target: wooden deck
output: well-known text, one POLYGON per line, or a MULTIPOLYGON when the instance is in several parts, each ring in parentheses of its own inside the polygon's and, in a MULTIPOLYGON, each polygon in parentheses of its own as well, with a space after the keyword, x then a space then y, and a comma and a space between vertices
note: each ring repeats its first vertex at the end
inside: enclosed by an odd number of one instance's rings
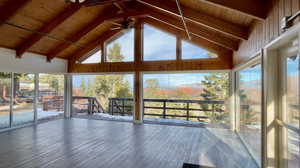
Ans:
POLYGON ((131 123, 121 122, 80 119, 73 119, 67 120, 61 119, 33 126, 2 133, 0 135, 0 167, 7 168, 19 167, 26 168, 38 167, 65 168, 74 168, 78 167, 89 168, 158 168, 181 168, 184 162, 219 168, 255 168, 256 166, 236 136, 229 131, 225 130, 209 128, 198 128, 158 125, 147 124, 141 125, 135 125, 131 123))

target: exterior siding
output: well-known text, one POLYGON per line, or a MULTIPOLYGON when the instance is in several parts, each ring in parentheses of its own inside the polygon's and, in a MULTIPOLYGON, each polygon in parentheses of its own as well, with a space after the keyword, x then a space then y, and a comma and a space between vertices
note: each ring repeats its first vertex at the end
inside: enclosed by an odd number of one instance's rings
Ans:
POLYGON ((245 40, 240 43, 240 46, 238 51, 234 53, 234 66, 244 62, 248 60, 256 54, 262 48, 277 37, 282 33, 280 29, 280 21, 284 16, 288 16, 297 12, 300 8, 300 0, 269 0, 269 13, 267 18, 264 22, 260 21, 254 21, 250 29, 250 35, 248 40, 246 42, 245 40))

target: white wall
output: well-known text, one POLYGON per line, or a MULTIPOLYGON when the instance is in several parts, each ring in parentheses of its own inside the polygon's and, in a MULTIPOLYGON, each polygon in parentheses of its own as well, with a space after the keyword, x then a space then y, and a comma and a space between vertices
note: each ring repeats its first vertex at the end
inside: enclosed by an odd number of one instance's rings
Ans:
POLYGON ((46 56, 30 53, 25 53, 22 57, 21 59, 16 58, 16 55, 14 50, 4 48, 0 48, 0 72, 9 72, 30 73, 67 73, 67 69, 68 63, 66 60, 61 59, 57 59, 57 58, 53 59, 51 63, 46 62, 46 56))

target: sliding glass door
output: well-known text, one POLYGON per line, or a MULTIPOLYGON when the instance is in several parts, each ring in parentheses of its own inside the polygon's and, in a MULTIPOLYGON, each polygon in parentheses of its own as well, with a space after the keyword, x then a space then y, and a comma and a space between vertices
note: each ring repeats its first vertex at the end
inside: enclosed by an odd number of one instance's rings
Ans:
POLYGON ((2 128, 6 128, 10 126, 10 111, 11 93, 11 73, 1 72, 0 73, 0 129, 2 128))
POLYGON ((13 90, 14 100, 12 116, 12 124, 13 126, 22 125, 33 122, 34 118, 34 108, 35 88, 35 76, 34 74, 20 73, 15 73, 14 76, 14 92, 13 90))

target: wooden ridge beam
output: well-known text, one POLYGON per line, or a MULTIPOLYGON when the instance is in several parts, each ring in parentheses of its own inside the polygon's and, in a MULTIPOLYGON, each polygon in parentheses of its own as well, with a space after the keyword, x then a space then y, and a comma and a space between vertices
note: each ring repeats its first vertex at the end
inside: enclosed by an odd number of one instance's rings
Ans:
MULTIPOLYGON (((221 33, 217 32, 213 30, 209 30, 209 29, 203 26, 190 21, 186 22, 189 32, 195 35, 203 38, 209 41, 226 48, 232 50, 238 50, 239 44, 239 40, 234 39, 228 37, 221 33)), ((169 14, 165 14, 159 11, 148 10, 150 16, 161 22, 164 22, 179 29, 184 30, 184 27, 180 19, 178 18, 171 17, 169 14)))
MULTIPOLYGON (((107 20, 111 20, 126 17, 130 17, 137 16, 145 14, 145 12, 143 11, 128 11, 125 13, 117 13, 118 11, 116 7, 110 7, 112 8, 108 8, 102 13, 94 20, 77 32, 76 32, 66 39, 68 39, 71 41, 77 42, 86 35, 93 30, 98 26, 105 22, 107 20)), ((52 48, 52 52, 47 55, 47 59, 50 60, 51 60, 64 50, 70 46, 72 44, 66 43, 62 43, 58 45, 53 49, 52 48)))
MULTIPOLYGON (((198 45, 207 50, 215 53, 218 54, 219 58, 225 61, 231 61, 232 59, 232 51, 228 49, 218 45, 200 37, 196 36, 193 34, 191 34, 192 39, 190 42, 198 45)), ((184 31, 180 29, 173 27, 167 24, 162 22, 158 22, 157 20, 150 18, 146 18, 141 20, 142 22, 150 25, 166 32, 168 32, 184 40, 189 41, 184 31)))
MULTIPOLYGON (((80 5, 72 4, 66 9, 55 17, 47 24, 42 27, 38 32, 46 33, 50 33, 52 31, 61 24, 67 19, 79 10, 81 7, 80 5)), ((21 57, 24 53, 25 52, 40 40, 43 38, 43 35, 39 34, 34 34, 31 36, 22 43, 16 48, 16 54, 18 58, 22 58, 21 57)))
POLYGON ((31 1, 32 0, 9 0, 11 1, 7 1, 9 2, 3 6, 0 10, 0 25, 2 24, 15 14, 18 10, 25 6, 27 3, 31 1))
POLYGON ((268 11, 266 2, 262 0, 202 0, 205 2, 220 7, 237 11, 247 15, 255 19, 260 20, 265 20, 267 17, 267 13, 268 11))
POLYGON ((111 38, 121 32, 121 30, 109 30, 105 32, 104 32, 100 37, 90 43, 86 45, 87 47, 78 51, 76 51, 68 56, 68 60, 71 60, 76 61, 80 59, 87 53, 93 50, 98 47, 100 48, 103 43, 111 38))
MULTIPOLYGON (((200 24, 209 28, 229 35, 236 38, 243 40, 247 40, 249 35, 248 28, 228 22, 218 18, 205 14, 190 8, 182 6, 183 13, 185 18, 198 24, 200 24)), ((180 15, 177 7, 175 1, 174 3, 170 1, 162 0, 137 0, 138 2, 163 11, 168 12, 179 17, 180 15)))

